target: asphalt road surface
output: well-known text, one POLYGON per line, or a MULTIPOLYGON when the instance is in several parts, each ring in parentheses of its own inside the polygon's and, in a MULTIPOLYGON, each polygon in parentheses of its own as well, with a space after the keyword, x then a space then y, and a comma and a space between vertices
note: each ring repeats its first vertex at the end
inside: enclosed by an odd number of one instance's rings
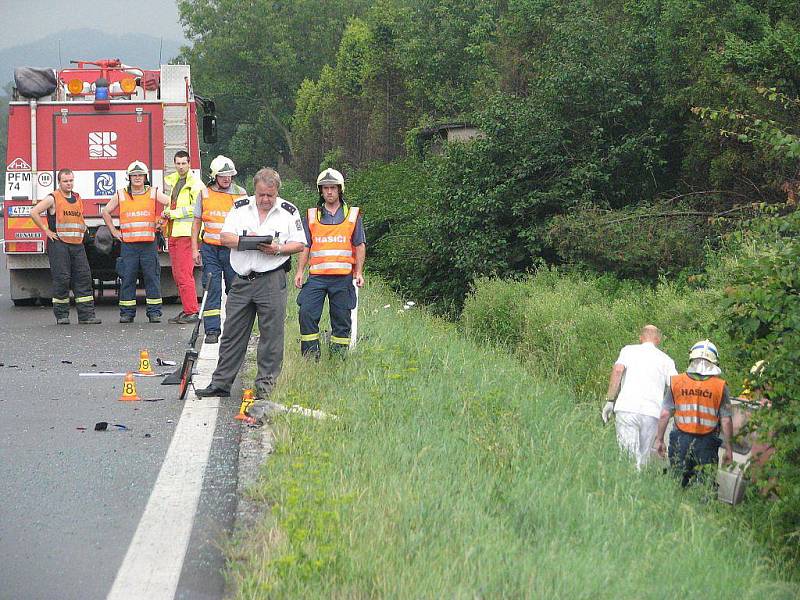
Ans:
MULTIPOLYGON (((165 306, 163 324, 148 324, 141 302, 134 325, 120 325, 115 297, 100 300, 97 312, 104 324, 79 326, 73 305, 70 326, 56 326, 51 307, 14 307, 9 295, 5 258, 0 252, 0 558, 0 600, 86 600, 105 598, 112 588, 149 499, 185 405, 177 399, 177 386, 160 386, 161 378, 136 377, 137 393, 143 398, 165 398, 156 402, 120 402, 122 377, 81 377, 80 373, 105 371, 122 372, 138 369, 139 349, 148 349, 153 363, 159 357, 181 362, 191 328, 167 324, 165 319, 181 310, 179 305, 165 306), (93 427, 98 421, 124 425, 128 430, 96 432, 93 427)), ((223 591, 221 544, 233 525, 236 497, 239 426, 232 418, 238 408, 236 398, 222 401, 214 423, 202 423, 201 427, 213 427, 213 438, 185 559, 172 567, 178 570, 176 598, 221 598, 223 591)), ((175 367, 154 367, 158 373, 170 371, 175 367)))

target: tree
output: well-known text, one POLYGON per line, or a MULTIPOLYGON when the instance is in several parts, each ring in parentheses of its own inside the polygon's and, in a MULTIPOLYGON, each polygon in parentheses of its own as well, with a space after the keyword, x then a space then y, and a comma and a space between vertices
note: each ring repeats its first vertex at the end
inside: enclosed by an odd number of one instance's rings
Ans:
POLYGON ((241 152, 253 141, 251 131, 258 131, 258 138, 249 157, 236 155, 243 164, 262 165, 266 162, 277 162, 278 156, 290 164, 294 153, 290 121, 294 108, 295 94, 304 79, 316 79, 322 67, 333 57, 349 16, 359 14, 367 3, 363 0, 344 0, 275 2, 267 0, 180 0, 179 5, 182 23, 192 46, 184 48, 182 57, 193 65, 195 87, 216 100, 222 122, 221 135, 231 139, 239 138, 237 146, 241 152))

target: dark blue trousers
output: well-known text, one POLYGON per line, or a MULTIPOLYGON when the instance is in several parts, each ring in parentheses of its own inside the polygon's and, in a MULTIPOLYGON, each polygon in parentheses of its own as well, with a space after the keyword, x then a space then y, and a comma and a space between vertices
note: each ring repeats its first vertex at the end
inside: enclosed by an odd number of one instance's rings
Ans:
POLYGON ((351 275, 313 275, 308 278, 297 297, 299 308, 299 320, 301 336, 301 351, 302 355, 320 356, 319 323, 321 317, 325 298, 328 297, 332 332, 331 339, 331 350, 341 352, 346 351, 350 344, 351 322, 351 310, 356 307, 357 298, 351 275))
POLYGON ((699 473, 699 468, 706 464, 718 464, 718 450, 721 445, 721 439, 714 433, 703 435, 698 435, 686 433, 676 428, 670 432, 668 454, 671 467, 676 471, 681 478, 681 485, 686 488, 699 473))
POLYGON ((210 272, 211 276, 206 301, 202 316, 205 333, 221 333, 221 304, 222 282, 224 278, 226 293, 230 288, 236 274, 230 263, 230 249, 224 246, 219 246, 202 242, 200 248, 203 264, 203 282, 210 272))
POLYGON ((158 259, 156 241, 151 242, 122 242, 120 255, 117 268, 121 279, 121 283, 119 299, 120 315, 134 317, 136 313, 136 285, 140 271, 144 281, 146 295, 146 315, 151 316, 161 316, 162 302, 160 280, 160 265, 158 259))

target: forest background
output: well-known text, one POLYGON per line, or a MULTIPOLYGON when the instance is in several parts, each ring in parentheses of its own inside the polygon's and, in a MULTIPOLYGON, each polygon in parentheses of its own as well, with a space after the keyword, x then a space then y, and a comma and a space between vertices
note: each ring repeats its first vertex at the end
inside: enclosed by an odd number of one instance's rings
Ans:
MULTIPOLYGON (((727 379, 738 394, 746 377, 769 393, 772 408, 758 412, 753 425, 777 448, 742 514, 766 543, 796 562, 800 532, 800 379, 799 218, 795 211, 799 172, 800 4, 793 0, 507 0, 419 0, 345 1, 183 0, 179 4, 189 45, 179 59, 192 65, 195 90, 216 100, 220 121, 220 142, 206 151, 233 157, 243 181, 263 165, 277 165, 283 175, 312 185, 319 170, 330 165, 345 173, 347 201, 363 207, 369 242, 369 270, 403 293, 462 323, 469 334, 523 356, 555 356, 555 376, 570 376, 584 401, 598 403, 619 340, 635 341, 635 324, 622 318, 622 312, 655 322, 678 340, 681 332, 702 332, 721 346, 727 379), (438 143, 441 125, 474 124, 483 134, 468 143, 438 143), (747 375, 750 365, 765 358, 768 367, 756 377, 747 375), (602 321, 610 335, 597 322, 604 309, 621 318, 602 321), (668 297, 676 310, 663 309, 668 297)), ((287 198, 305 206, 315 198, 295 184, 287 198)))

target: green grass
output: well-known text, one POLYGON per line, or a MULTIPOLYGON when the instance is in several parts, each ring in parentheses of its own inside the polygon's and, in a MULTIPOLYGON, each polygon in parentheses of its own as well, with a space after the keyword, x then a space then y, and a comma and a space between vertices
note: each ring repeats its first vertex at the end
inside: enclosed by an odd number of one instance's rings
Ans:
MULTIPOLYGON (((462 317, 465 332, 477 342, 505 348, 516 355, 532 373, 572 387, 580 398, 600 402, 607 390, 609 373, 623 345, 638 343, 639 332, 643 325, 651 323, 659 327, 665 336, 660 347, 674 359, 678 370, 686 369, 689 349, 696 341, 711 337, 720 350, 724 369, 726 355, 730 355, 730 341, 714 330, 718 297, 713 291, 692 289, 664 282, 652 287, 607 276, 602 277, 562 273, 543 269, 535 275, 520 281, 486 279, 476 282, 474 292, 467 298, 462 317)), ((738 374, 726 372, 735 391, 741 380, 738 374)))
POLYGON ((403 312, 400 301, 372 279, 361 297, 361 332, 365 337, 347 361, 324 359, 318 365, 305 363, 298 356, 296 313, 291 300, 287 329, 287 355, 276 401, 322 409, 340 418, 320 421, 293 415, 276 419, 277 450, 264 464, 261 478, 250 494, 271 507, 262 523, 229 549, 229 575, 239 598, 718 598, 794 598, 793 584, 781 581, 781 570, 744 530, 735 528, 724 505, 698 502, 705 491, 681 492, 675 481, 654 469, 638 475, 628 460, 619 456, 612 428, 600 425, 595 406, 578 403, 567 387, 543 383, 510 356, 469 340, 462 332, 416 308, 403 312))

